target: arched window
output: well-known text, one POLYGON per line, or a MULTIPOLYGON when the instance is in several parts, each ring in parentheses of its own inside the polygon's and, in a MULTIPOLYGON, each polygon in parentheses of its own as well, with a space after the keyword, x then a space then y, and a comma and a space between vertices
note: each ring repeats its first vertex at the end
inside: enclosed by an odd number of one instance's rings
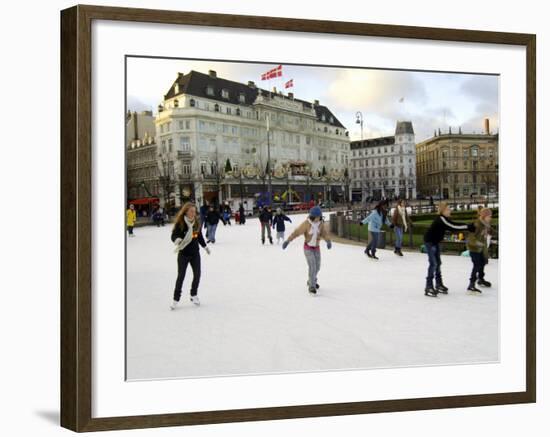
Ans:
POLYGON ((241 111, 240 108, 237 108, 236 111, 236 115, 239 116, 241 115, 241 111))
POLYGON ((215 112, 219 112, 220 110, 220 108, 218 104, 215 104, 214 107, 215 112))
POLYGON ((195 107, 196 105, 195 99, 190 99, 190 107, 195 107))

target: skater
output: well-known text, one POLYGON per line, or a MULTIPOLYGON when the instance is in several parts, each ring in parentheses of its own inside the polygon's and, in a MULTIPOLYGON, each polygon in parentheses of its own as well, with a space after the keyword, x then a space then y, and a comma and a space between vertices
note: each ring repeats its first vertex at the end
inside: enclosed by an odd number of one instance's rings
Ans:
POLYGON ((244 207, 242 203, 240 203, 239 210, 239 223, 240 225, 244 225, 245 223, 245 212, 244 207))
POLYGON ((201 223, 203 223, 206 229, 206 215, 208 211, 208 206, 206 202, 207 201, 205 201, 200 208, 200 219, 201 223))
POLYGON ((216 238, 215 240, 217 226, 220 219, 220 214, 211 204, 206 215, 207 239, 207 243, 216 243, 216 238))
POLYGON ((492 212, 490 208, 484 208, 479 211, 479 217, 474 223, 475 231, 469 233, 467 246, 473 265, 468 288, 466 289, 472 294, 481 294, 481 290, 476 287, 476 279, 478 285, 485 287, 491 287, 491 283, 485 280, 485 274, 484 270, 489 258, 488 254, 489 240, 494 231, 491 226, 492 212))
POLYGON ((190 301, 199 307, 200 303, 197 293, 201 274, 201 259, 199 249, 199 245, 203 247, 207 254, 211 254, 203 237, 201 230, 201 224, 197 215, 196 206, 188 201, 177 214, 171 236, 171 240, 175 245, 175 251, 177 254, 178 274, 173 295, 173 301, 170 307, 173 311, 179 303, 182 291, 182 287, 188 265, 190 265, 193 273, 193 278, 190 293, 190 301))
POLYGON ((259 216, 259 219, 261 227, 261 238, 262 244, 265 244, 265 234, 267 230, 268 237, 270 244, 273 244, 271 229, 273 219, 273 215, 270 207, 264 206, 259 216))
POLYGON ((130 204, 128 209, 126 213, 127 217, 127 227, 128 233, 130 237, 134 237, 133 229, 135 225, 136 219, 137 221, 135 208, 133 204, 130 204))
POLYGON ((368 224, 369 236, 370 237, 369 242, 365 250, 365 254, 370 258, 378 260, 379 259, 376 255, 376 251, 382 226, 385 224, 391 228, 394 227, 388 218, 385 206, 385 201, 380 201, 373 210, 364 220, 360 222, 360 225, 368 224))
POLYGON ((287 221, 291 223, 293 221, 289 217, 284 214, 281 208, 277 208, 276 213, 273 219, 273 227, 277 232, 276 236, 278 245, 280 241, 284 242, 285 224, 284 222, 287 221))
POLYGON ((225 227, 225 225, 230 225, 231 227, 231 209, 227 202, 224 205, 222 215, 222 217, 221 217, 225 227))
POLYGON ((443 284, 441 272, 440 244, 444 237, 445 231, 455 232, 461 230, 468 230, 472 232, 476 229, 473 224, 466 224, 454 222, 450 220, 451 210, 446 202, 440 202, 438 208, 439 215, 434 220, 424 235, 424 242, 428 256, 429 266, 426 279, 425 296, 436 297, 438 293, 448 294, 448 288, 443 284), (436 286, 434 290, 433 281, 435 276, 436 286))
POLYGON ((308 279, 307 283, 309 294, 315 295, 319 286, 317 279, 321 264, 320 241, 322 239, 326 240, 327 249, 331 249, 332 244, 328 232, 325 227, 322 218, 322 212, 320 206, 315 206, 310 209, 308 218, 293 231, 287 240, 283 243, 282 248, 285 250, 289 243, 300 236, 304 236, 304 252, 308 268, 308 279))
POLYGON ((393 213, 392 220, 392 224, 394 225, 395 239, 395 248, 394 253, 399 256, 404 256, 401 250, 403 241, 403 237, 404 233, 408 231, 412 225, 412 223, 407 211, 406 206, 405 200, 399 199, 393 213))

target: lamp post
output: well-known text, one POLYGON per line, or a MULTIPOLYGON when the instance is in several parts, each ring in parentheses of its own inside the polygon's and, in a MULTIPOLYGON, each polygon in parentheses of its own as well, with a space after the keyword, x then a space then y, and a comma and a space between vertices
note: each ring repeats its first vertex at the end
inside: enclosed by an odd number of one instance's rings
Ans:
POLYGON ((359 110, 356 114, 356 124, 360 124, 361 132, 361 142, 363 139, 363 116, 361 112, 359 110))
POLYGON ((268 153, 267 161, 268 183, 268 187, 269 205, 271 205, 272 201, 272 193, 271 195, 272 189, 271 171, 270 160, 270 133, 269 118, 269 114, 266 113, 266 121, 267 143, 267 155, 268 153))

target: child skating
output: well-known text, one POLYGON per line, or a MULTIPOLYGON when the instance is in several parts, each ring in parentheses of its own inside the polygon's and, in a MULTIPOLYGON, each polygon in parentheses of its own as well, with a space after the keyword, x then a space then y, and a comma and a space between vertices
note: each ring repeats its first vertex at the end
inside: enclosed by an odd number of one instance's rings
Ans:
POLYGON ((273 227, 276 231, 277 245, 282 241, 284 242, 285 226, 285 221, 292 222, 290 218, 284 214, 281 208, 277 208, 275 216, 273 218, 273 227))
POLYGON ((479 211, 479 217, 474 223, 475 230, 469 233, 467 246, 473 265, 468 288, 467 289, 470 294, 481 294, 482 291, 476 287, 476 279, 479 286, 486 287, 491 287, 491 283, 485 280, 485 274, 484 270, 485 266, 488 262, 489 257, 488 255, 489 239, 493 232, 491 225, 492 213, 491 209, 484 208, 479 211))
POLYGON ((448 288, 443 284, 441 271, 440 244, 444 237, 446 231, 455 232, 461 230, 475 231, 474 224, 466 224, 454 222, 450 220, 451 210, 446 202, 441 202, 438 207, 439 215, 433 221, 424 236, 424 244, 427 252, 429 264, 426 280, 425 292, 425 296, 436 297, 438 293, 448 294, 448 288), (435 276, 436 284, 435 289, 433 282, 435 276))
POLYGON ((282 248, 285 250, 289 243, 300 236, 304 236, 304 253, 308 267, 308 279, 307 283, 309 294, 315 295, 319 286, 317 279, 321 264, 320 241, 322 239, 326 241, 327 249, 331 249, 332 244, 322 219, 322 212, 320 206, 316 206, 310 209, 308 218, 293 231, 287 240, 283 243, 282 248))
POLYGON ((377 204, 375 208, 365 219, 360 222, 361 225, 368 225, 370 239, 364 253, 370 258, 378 260, 376 255, 376 251, 382 226, 385 224, 393 229, 393 225, 388 218, 384 201, 382 201, 377 204))
POLYGON ((174 250, 177 254, 178 273, 173 296, 173 301, 169 309, 174 310, 179 303, 182 291, 182 287, 188 265, 191 265, 193 276, 190 293, 190 301, 199 307, 200 303, 197 293, 201 275, 201 259, 199 249, 199 245, 203 247, 208 255, 210 253, 201 231, 201 224, 194 204, 187 202, 177 214, 171 236, 171 240, 176 245, 174 250))

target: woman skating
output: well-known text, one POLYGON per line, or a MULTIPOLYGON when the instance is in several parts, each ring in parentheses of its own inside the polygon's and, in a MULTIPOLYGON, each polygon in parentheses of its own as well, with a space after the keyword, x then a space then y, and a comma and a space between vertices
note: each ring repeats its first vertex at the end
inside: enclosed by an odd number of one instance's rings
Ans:
POLYGON ((284 214, 281 208, 277 208, 275 216, 273 218, 273 227, 276 231, 277 245, 281 240, 284 242, 285 225, 285 221, 292 222, 290 218, 284 214))
POLYGON ((308 279, 307 284, 309 293, 314 296, 319 286, 317 279, 321 264, 320 241, 322 239, 326 240, 327 249, 331 249, 332 244, 329 238, 328 232, 325 227, 322 218, 322 212, 319 206, 311 208, 307 219, 293 231, 287 240, 283 243, 282 248, 285 250, 289 243, 300 236, 304 236, 304 252, 308 268, 308 279))
POLYGON ((370 258, 375 259, 379 259, 376 255, 376 251, 382 226, 385 224, 392 228, 393 226, 387 216, 387 213, 385 207, 385 201, 382 201, 377 204, 375 208, 360 224, 363 225, 368 224, 368 229, 371 238, 365 250, 365 254, 370 258))
POLYGON ((450 220, 451 210, 446 202, 441 202, 438 207, 439 215, 435 218, 424 236, 424 243, 428 256, 429 265, 426 279, 425 296, 436 297, 438 293, 447 294, 449 289, 443 284, 441 271, 440 244, 444 237, 446 231, 455 232, 461 230, 475 231, 474 225, 454 222, 450 220), (433 284, 434 276, 436 283, 435 290, 433 284))
POLYGON ((478 285, 485 287, 491 287, 491 283, 485 280, 485 274, 484 270, 485 266, 488 262, 489 257, 488 255, 489 239, 493 232, 491 225, 492 213, 491 209, 484 208, 479 211, 479 217, 474 223, 475 230, 469 233, 467 246, 473 265, 470 277, 469 285, 467 289, 471 294, 481 294, 481 290, 476 287, 476 279, 478 285))
POLYGON ((188 265, 191 265, 193 276, 190 293, 192 303, 198 306, 200 302, 197 296, 201 273, 201 259, 199 249, 199 245, 203 247, 208 254, 210 253, 201 231, 201 223, 197 216, 197 211, 194 204, 187 202, 177 214, 172 232, 171 239, 175 246, 175 252, 177 253, 178 273, 173 296, 173 301, 170 307, 172 310, 176 308, 181 296, 183 283, 188 265))
POLYGON ((401 250, 403 241, 403 237, 404 233, 408 231, 412 225, 412 223, 407 211, 405 202, 403 199, 399 199, 392 215, 392 224, 394 225, 395 239, 395 248, 394 252, 396 255, 403 256, 403 254, 401 250))

